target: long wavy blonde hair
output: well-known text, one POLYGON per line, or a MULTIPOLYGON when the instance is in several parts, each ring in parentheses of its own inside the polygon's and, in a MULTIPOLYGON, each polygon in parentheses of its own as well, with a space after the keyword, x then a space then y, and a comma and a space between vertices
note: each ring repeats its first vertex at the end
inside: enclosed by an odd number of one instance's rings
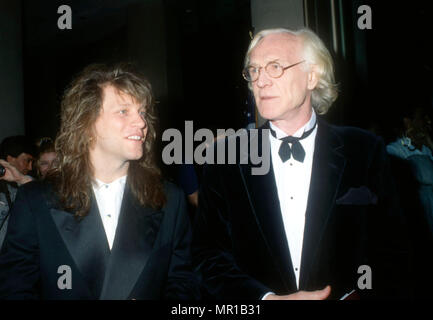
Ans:
POLYGON ((58 194, 61 206, 66 210, 74 212, 76 216, 81 218, 87 215, 90 208, 94 171, 90 159, 89 150, 94 139, 94 125, 102 107, 103 101, 103 90, 108 84, 123 93, 130 95, 146 109, 145 118, 148 127, 146 139, 143 145, 143 155, 141 159, 129 162, 127 182, 133 194, 141 205, 159 208, 163 206, 166 200, 163 188, 161 172, 157 166, 155 149, 157 121, 151 85, 130 64, 119 64, 111 66, 100 64, 94 64, 85 68, 72 82, 66 90, 61 103, 61 126, 55 142, 55 150, 58 156, 58 165, 47 178, 54 186, 54 190, 58 194))

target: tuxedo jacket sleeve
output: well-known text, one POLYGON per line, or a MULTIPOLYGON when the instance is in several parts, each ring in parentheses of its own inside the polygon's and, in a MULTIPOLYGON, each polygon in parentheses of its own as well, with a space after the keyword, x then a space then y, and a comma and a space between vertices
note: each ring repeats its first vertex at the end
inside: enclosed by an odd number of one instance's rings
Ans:
MULTIPOLYGON (((244 242, 233 243, 236 239, 232 237, 230 222, 229 210, 230 204, 224 196, 224 188, 218 174, 218 170, 209 170, 205 167, 203 185, 199 192, 199 208, 194 226, 194 234, 192 251, 193 255, 193 261, 200 273, 202 277, 201 279, 205 289, 211 298, 226 299, 236 299, 241 298, 257 300, 261 298, 264 294, 273 290, 268 287, 247 273, 241 262, 236 259, 235 248, 241 247, 244 242)), ((247 238, 250 231, 246 229, 244 234, 247 238)), ((256 248, 250 247, 243 250, 253 250, 256 248)), ((245 229, 250 226, 246 222, 245 229)))
POLYGON ((168 270, 167 281, 165 285, 163 298, 169 300, 194 300, 199 299, 200 295, 198 287, 198 281, 193 271, 190 252, 191 238, 191 225, 186 206, 184 193, 179 189, 173 185, 170 187, 178 190, 177 204, 173 203, 173 212, 176 212, 176 217, 173 224, 174 233, 173 236, 172 251, 168 270))
MULTIPOLYGON (((247 259, 239 259, 239 251, 243 252, 242 257, 252 257, 256 255, 252 251, 260 252, 266 248, 244 245, 258 235, 253 232, 257 229, 249 223, 255 223, 248 219, 244 212, 249 212, 248 202, 244 197, 242 182, 238 173, 239 168, 237 164, 231 165, 205 165, 199 194, 199 204, 194 225, 192 250, 193 262, 201 277, 201 282, 210 299, 259 299, 266 293, 272 291, 272 289, 246 271, 255 262, 247 259), (238 212, 241 219, 246 217, 243 230, 233 230, 232 220, 238 212), (238 194, 230 194, 234 187, 243 195, 237 198, 238 194), (233 203, 236 199, 240 202, 233 203), (242 241, 239 236, 244 237, 242 241)), ((215 145, 215 156, 217 153, 217 146, 215 145)), ((258 242, 253 241, 255 246, 258 242)), ((257 260, 256 266, 260 265, 257 260)))
POLYGON ((37 231, 35 224, 35 219, 26 198, 22 192, 18 191, 15 203, 12 209, 11 209, 7 235, 0 256, 0 298, 4 299, 9 297, 19 299, 36 299, 37 297, 39 274, 39 262, 37 231))
POLYGON ((192 270, 189 251, 191 232, 183 193, 172 184, 165 184, 167 203, 160 211, 141 206, 126 186, 112 250, 110 251, 98 210, 93 197, 91 212, 81 221, 77 221, 73 214, 58 208, 48 187, 38 182, 32 182, 20 188, 12 210, 4 245, 0 254, 0 299, 106 299, 110 300, 139 299, 157 300, 164 299, 196 299, 198 295, 197 283, 192 270), (58 268, 65 265, 69 267, 72 275, 71 288, 59 288, 59 280, 62 274, 58 268))

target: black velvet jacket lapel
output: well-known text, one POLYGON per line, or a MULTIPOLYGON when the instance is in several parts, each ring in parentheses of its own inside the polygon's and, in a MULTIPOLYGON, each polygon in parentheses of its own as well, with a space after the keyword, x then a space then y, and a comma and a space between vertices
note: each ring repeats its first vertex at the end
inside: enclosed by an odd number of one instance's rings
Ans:
POLYGON ((96 299, 100 294, 105 274, 106 266, 110 255, 110 251, 103 225, 95 199, 92 192, 91 208, 87 216, 81 220, 77 220, 73 214, 59 209, 51 207, 50 210, 51 215, 64 242, 66 247, 73 259, 79 271, 87 282, 91 291, 96 299))
MULTIPOLYGON (((318 130, 316 138, 309 194, 305 220, 304 237, 301 262, 300 291, 307 287, 311 273, 315 272, 314 265, 318 252, 324 245, 321 241, 331 215, 346 162, 342 152, 343 144, 341 138, 323 121, 318 118, 318 130)), ((265 175, 251 175, 251 162, 247 165, 241 165, 241 172, 252 206, 252 210, 255 215, 261 232, 287 291, 296 291, 296 282, 284 228, 273 169, 271 160, 269 173, 265 175)), ((262 146, 260 139, 269 139, 260 129, 259 134, 251 139, 259 139, 258 147, 262 146)), ((269 129, 267 122, 261 129, 269 129)), ((245 157, 247 152, 241 152, 245 157)))
POLYGON ((117 300, 128 299, 129 296, 146 265, 153 248, 155 240, 157 236, 162 216, 162 211, 157 211, 148 207, 142 207, 132 194, 128 185, 126 185, 124 194, 117 228, 110 259, 107 269, 106 275, 101 294, 100 299, 117 300))
MULTIPOLYGON (((276 184, 271 160, 270 162, 270 168, 267 174, 263 175, 251 175, 251 168, 255 166, 249 160, 247 165, 240 165, 241 174, 252 206, 252 211, 254 214, 262 235, 270 254, 273 258, 274 267, 277 271, 286 290, 291 291, 296 290, 296 284, 289 249, 286 238, 281 212, 276 184)), ((258 135, 251 137, 250 146, 259 146, 260 152, 268 152, 270 156, 270 146, 268 144, 269 150, 261 150, 262 146, 262 139, 269 139, 268 135, 263 130, 259 130, 258 135), (259 139, 257 144, 253 139, 259 139)), ((241 153, 241 158, 248 156, 248 149, 241 153)), ((269 129, 268 123, 260 129, 269 129)))
MULTIPOLYGON (((300 286, 300 290, 305 290, 309 288, 309 283, 312 274, 317 271, 313 269, 319 266, 316 262, 317 255, 320 249, 326 246, 322 241, 323 235, 326 230, 334 208, 335 200, 339 187, 346 163, 346 160, 343 154, 343 144, 342 140, 332 128, 318 118, 318 130, 316 138, 309 194, 305 220, 304 236, 301 263, 300 286)), ((321 266, 326 265, 326 261, 321 261, 321 266)), ((331 260, 330 256, 327 260, 331 260)))

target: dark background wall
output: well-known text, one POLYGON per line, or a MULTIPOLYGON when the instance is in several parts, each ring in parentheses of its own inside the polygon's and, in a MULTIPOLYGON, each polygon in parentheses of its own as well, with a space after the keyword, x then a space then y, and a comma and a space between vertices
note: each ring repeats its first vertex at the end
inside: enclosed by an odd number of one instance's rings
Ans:
POLYGON ((340 86, 340 96, 327 117, 332 122, 345 125, 352 125, 373 130, 382 135, 387 140, 392 139, 392 133, 400 118, 402 110, 421 104, 426 105, 431 111, 433 106, 432 50, 431 41, 433 26, 431 3, 424 1, 381 1, 373 0, 331 1, 309 0, 308 5, 309 26, 319 34, 333 54, 336 66, 336 76, 340 86), (360 5, 369 5, 372 13, 372 30, 362 30, 358 28, 357 21, 361 15, 357 12, 360 5), (337 31, 336 36, 338 52, 333 49, 331 2, 334 3, 337 31))
POLYGON ((245 90, 241 72, 243 55, 249 40, 250 12, 249 1, 222 1, 218 0, 200 1, 151 0, 121 1, 74 1, 70 3, 73 16, 72 30, 59 30, 57 26, 57 7, 66 2, 49 0, 42 3, 31 1, 23 1, 23 23, 25 115, 26 134, 33 136, 55 136, 59 125, 59 106, 63 91, 74 75, 90 63, 101 62, 132 61, 142 70, 152 83, 160 111, 161 129, 183 126, 185 120, 194 120, 198 126, 218 125, 232 127, 239 125, 241 114, 240 107, 245 90))
POLYGON ((25 130, 24 125, 23 79, 22 64, 22 32, 21 3, 18 1, 6 1, 0 0, 0 141, 4 137, 13 134, 23 134, 25 130))
POLYGON ((74 75, 88 64, 96 62, 133 61, 142 69, 153 85, 159 105, 162 130, 169 127, 183 128, 184 120, 194 120, 194 128, 204 127, 239 128, 245 126, 247 87, 241 76, 242 62, 250 37, 249 32, 255 32, 264 27, 289 26, 303 22, 317 32, 331 50, 336 62, 337 80, 340 84, 340 98, 326 117, 332 122, 369 128, 377 125, 386 131, 393 126, 397 111, 423 102, 432 106, 432 50, 430 46, 433 20, 429 2, 417 1, 401 4, 397 2, 346 0, 275 0, 271 1, 249 0, 146 0, 64 1, 0 0, 0 63, 1 67, 0 84, 1 137, 24 132, 32 137, 55 136, 59 125, 59 105, 63 91, 74 75), (372 30, 359 30, 357 8, 364 3, 372 8, 372 30), (58 30, 58 6, 68 4, 72 9, 72 30, 58 30), (333 34, 332 11, 334 15, 336 38, 333 34), (339 50, 334 50, 335 41, 339 50))

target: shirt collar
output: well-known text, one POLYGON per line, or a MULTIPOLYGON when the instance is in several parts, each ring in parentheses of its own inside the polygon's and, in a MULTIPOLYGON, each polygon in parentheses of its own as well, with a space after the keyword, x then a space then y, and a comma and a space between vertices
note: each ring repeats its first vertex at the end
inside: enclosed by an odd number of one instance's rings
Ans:
POLYGON ((92 185, 95 190, 99 191, 102 187, 106 186, 107 187, 114 186, 118 186, 124 188, 126 181, 127 176, 125 175, 115 180, 110 183, 105 183, 95 178, 93 183, 92 185))
MULTIPOLYGON (((295 137, 301 137, 304 132, 310 130, 315 125, 317 116, 316 115, 314 109, 312 109, 312 113, 310 118, 308 122, 303 126, 296 131, 292 136, 295 137)), ((276 126, 270 122, 269 121, 270 128, 275 131, 277 139, 280 139, 287 136, 287 134, 276 126)))

